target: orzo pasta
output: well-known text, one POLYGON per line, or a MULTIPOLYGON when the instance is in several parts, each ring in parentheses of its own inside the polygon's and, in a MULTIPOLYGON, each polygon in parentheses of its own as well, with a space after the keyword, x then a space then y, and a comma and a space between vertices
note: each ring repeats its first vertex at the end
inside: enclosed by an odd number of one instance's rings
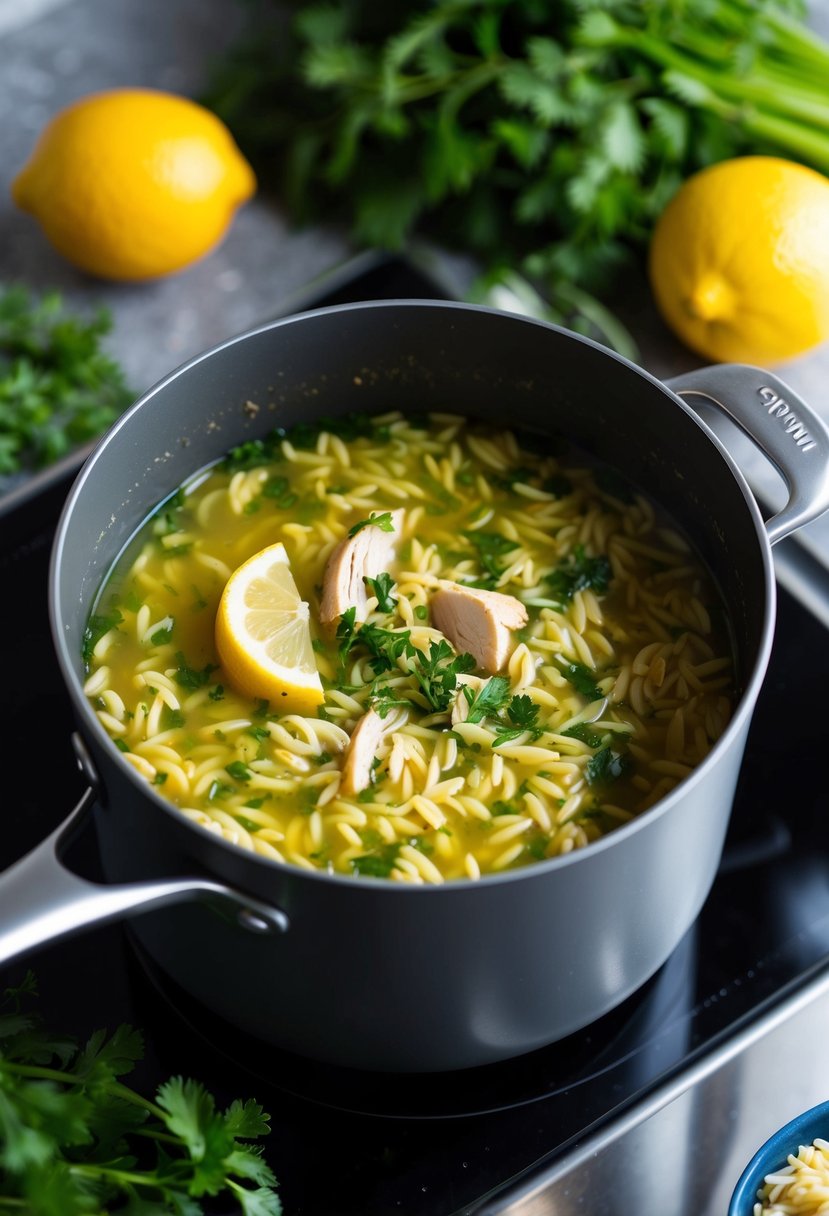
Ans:
POLYGON ((703 760, 728 723, 733 703, 733 662, 721 597, 698 556, 663 511, 612 472, 581 456, 551 452, 549 441, 443 414, 415 417, 393 413, 373 418, 352 415, 245 444, 193 478, 153 514, 105 582, 85 639, 86 693, 125 761, 194 823, 260 855, 304 867, 418 883, 478 877, 580 849, 659 801, 703 760), (213 626, 225 583, 246 558, 281 541, 307 613, 324 699, 316 710, 286 714, 274 703, 237 694, 218 663, 213 626), (372 551, 383 554, 383 569, 371 568, 372 551))

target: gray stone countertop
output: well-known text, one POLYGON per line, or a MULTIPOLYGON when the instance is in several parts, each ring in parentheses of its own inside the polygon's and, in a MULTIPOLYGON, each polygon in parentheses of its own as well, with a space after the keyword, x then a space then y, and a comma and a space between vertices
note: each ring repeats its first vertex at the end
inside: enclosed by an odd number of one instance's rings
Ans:
MULTIPOLYGON (((274 201, 259 194, 238 212, 223 242, 205 258, 177 274, 145 284, 115 284, 92 279, 71 266, 50 247, 34 219, 14 208, 9 187, 49 118, 70 101, 95 90, 126 85, 149 86, 198 97, 215 59, 235 39, 243 11, 241 0, 0 0, 0 227, 0 281, 19 281, 35 289, 58 288, 68 303, 89 310, 102 303, 111 313, 114 328, 106 340, 137 396, 184 361, 223 340, 288 311, 310 283, 347 263, 355 253, 347 234, 331 225, 295 230, 274 201)), ((642 282, 631 284, 620 311, 640 348, 642 366, 662 379, 699 366, 701 361, 672 336, 656 313, 651 296, 642 282)), ((829 421, 829 348, 828 344, 775 370, 829 421)), ((774 496, 776 480, 746 441, 735 438, 733 451, 757 484, 774 496)), ((432 250, 444 281, 462 294, 475 268, 432 250)), ((829 0, 819 0, 811 6, 812 25, 829 35, 829 0)), ((829 555, 828 524, 819 538, 829 555)))

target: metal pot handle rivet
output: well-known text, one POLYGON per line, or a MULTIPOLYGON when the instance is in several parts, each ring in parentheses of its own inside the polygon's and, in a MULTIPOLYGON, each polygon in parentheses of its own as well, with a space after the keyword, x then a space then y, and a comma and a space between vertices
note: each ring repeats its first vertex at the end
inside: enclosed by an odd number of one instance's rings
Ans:
POLYGON ((0 883, 0 966, 7 964, 35 949, 88 928, 175 903, 198 899, 212 903, 242 928, 260 935, 286 932, 290 920, 281 909, 266 904, 221 883, 198 877, 168 878, 124 884, 100 884, 69 871, 60 858, 63 850, 87 819, 96 800, 95 790, 88 788, 70 815, 43 841, 3 873, 0 883))
POLYGON ((723 364, 704 367, 668 380, 666 386, 683 399, 698 396, 713 404, 726 414, 774 465, 783 477, 789 490, 788 503, 765 525, 769 541, 772 545, 829 509, 829 429, 823 421, 792 388, 771 372, 750 365, 723 364))

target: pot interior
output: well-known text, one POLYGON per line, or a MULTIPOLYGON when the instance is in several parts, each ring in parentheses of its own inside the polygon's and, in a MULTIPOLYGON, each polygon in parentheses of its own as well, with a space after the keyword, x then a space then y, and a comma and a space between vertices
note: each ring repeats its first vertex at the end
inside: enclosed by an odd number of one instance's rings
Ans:
POLYGON ((113 427, 84 467, 66 504, 55 541, 51 605, 53 630, 63 670, 80 714, 95 723, 81 690, 81 643, 89 610, 111 565, 150 510, 197 470, 221 457, 232 446, 295 422, 351 412, 457 412, 525 431, 524 445, 567 442, 613 467, 670 512, 693 541, 719 585, 729 610, 741 684, 745 688, 762 646, 766 618, 767 555, 757 509, 707 428, 658 381, 596 344, 549 325, 482 307, 427 301, 404 301, 349 305, 298 315, 239 337, 185 365, 146 394, 113 427))

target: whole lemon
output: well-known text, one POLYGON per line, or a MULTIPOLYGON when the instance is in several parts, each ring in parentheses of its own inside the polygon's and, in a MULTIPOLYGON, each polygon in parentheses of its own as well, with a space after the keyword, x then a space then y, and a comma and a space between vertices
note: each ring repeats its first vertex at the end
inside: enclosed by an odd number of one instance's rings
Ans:
POLYGON ((252 196, 256 187, 255 175, 220 118, 188 98, 157 90, 123 88, 89 94, 58 112, 44 128, 26 165, 12 182, 12 196, 18 207, 34 215, 51 244, 72 263, 93 275, 114 280, 145 280, 172 273, 202 257, 222 240, 239 206, 252 196))
POLYGON ((656 222, 649 249, 649 276, 656 303, 667 324, 687 346, 712 361, 734 361, 770 365, 796 357, 829 338, 829 179, 812 169, 784 159, 767 156, 745 156, 719 162, 698 172, 684 182, 656 222))

